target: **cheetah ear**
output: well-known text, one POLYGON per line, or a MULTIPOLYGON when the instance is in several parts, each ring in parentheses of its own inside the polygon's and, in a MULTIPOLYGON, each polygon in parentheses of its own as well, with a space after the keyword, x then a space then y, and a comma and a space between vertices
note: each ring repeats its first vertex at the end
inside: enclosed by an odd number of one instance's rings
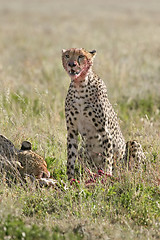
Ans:
POLYGON ((31 150, 32 147, 30 142, 28 141, 23 141, 21 147, 20 151, 21 150, 23 151, 26 150, 31 150))
POLYGON ((89 52, 92 56, 94 58, 96 55, 96 50, 93 50, 89 52))
POLYGON ((62 49, 62 54, 66 52, 66 50, 64 49, 62 49))

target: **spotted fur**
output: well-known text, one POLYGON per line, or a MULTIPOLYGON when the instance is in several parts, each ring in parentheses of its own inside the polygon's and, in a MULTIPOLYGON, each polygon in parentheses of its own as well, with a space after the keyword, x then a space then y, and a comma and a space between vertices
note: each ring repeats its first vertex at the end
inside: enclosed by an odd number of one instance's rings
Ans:
POLYGON ((31 150, 31 143, 27 141, 23 142, 20 150, 17 150, 12 142, 2 135, 0 135, 0 171, 3 173, 9 172, 12 175, 19 176, 17 177, 23 178, 27 175, 28 176, 32 176, 38 179, 42 178, 43 177, 49 177, 50 175, 49 171, 47 169, 47 165, 44 159, 40 156, 31 150))
POLYGON ((78 154, 78 136, 79 132, 83 141, 85 151, 83 153, 84 159, 89 163, 90 167, 106 170, 108 174, 112 175, 112 171, 114 159, 121 161, 126 159, 126 144, 118 123, 117 116, 111 104, 108 99, 106 86, 99 76, 98 76, 92 71, 93 60, 96 54, 95 50, 89 52, 82 48, 78 49, 76 48, 72 48, 67 50, 62 50, 62 60, 63 66, 71 78, 71 82, 69 88, 65 103, 65 111, 67 130, 67 153, 68 157, 67 164, 67 174, 69 179, 74 177, 74 172, 75 162, 78 156, 81 157, 81 154, 78 154))

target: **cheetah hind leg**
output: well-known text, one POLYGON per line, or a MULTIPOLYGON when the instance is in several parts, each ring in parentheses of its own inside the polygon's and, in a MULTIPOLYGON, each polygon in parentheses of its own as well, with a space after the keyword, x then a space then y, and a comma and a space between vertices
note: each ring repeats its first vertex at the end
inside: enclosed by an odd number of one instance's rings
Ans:
POLYGON ((125 161, 127 168, 128 166, 128 170, 134 170, 139 169, 141 165, 145 163, 144 162, 146 158, 143 151, 142 147, 137 141, 133 140, 134 141, 128 141, 126 144, 126 146, 125 161))

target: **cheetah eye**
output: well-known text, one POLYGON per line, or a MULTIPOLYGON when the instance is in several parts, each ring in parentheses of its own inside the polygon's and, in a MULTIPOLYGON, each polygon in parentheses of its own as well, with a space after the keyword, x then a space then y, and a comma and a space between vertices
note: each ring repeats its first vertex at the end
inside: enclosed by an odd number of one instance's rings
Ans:
POLYGON ((80 59, 84 57, 84 55, 80 55, 79 58, 80 59))
POLYGON ((65 55, 66 58, 69 58, 69 55, 65 55))

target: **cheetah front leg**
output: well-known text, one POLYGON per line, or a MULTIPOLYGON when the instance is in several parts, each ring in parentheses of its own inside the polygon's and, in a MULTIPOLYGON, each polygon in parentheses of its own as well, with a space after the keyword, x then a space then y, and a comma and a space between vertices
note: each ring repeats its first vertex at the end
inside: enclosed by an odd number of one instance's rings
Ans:
POLYGON ((109 132, 107 131, 105 131, 102 135, 102 142, 104 149, 104 156, 103 160, 105 165, 106 171, 106 172, 108 175, 112 175, 113 166, 114 158, 113 145, 112 138, 109 132))
POLYGON ((74 174, 75 162, 78 155, 78 131, 75 125, 72 121, 71 117, 67 117, 69 118, 66 118, 67 122, 67 173, 68 179, 74 178, 74 174))

